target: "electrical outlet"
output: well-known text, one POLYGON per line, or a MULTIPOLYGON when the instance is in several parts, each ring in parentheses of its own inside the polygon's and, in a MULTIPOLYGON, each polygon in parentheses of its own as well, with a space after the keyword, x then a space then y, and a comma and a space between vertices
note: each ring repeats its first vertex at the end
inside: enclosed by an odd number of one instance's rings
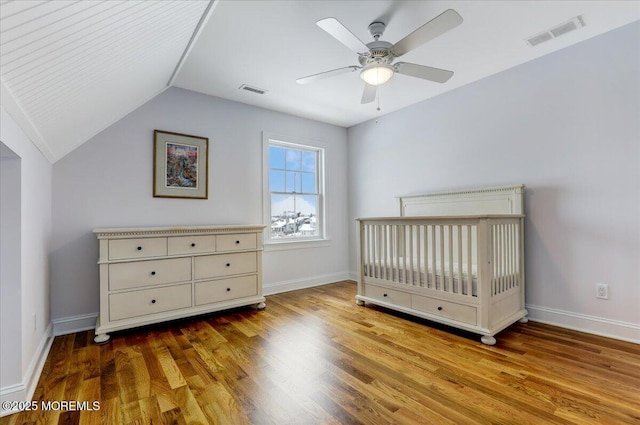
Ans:
POLYGON ((596 298, 603 299, 608 299, 608 286, 607 284, 597 283, 596 286, 596 298))

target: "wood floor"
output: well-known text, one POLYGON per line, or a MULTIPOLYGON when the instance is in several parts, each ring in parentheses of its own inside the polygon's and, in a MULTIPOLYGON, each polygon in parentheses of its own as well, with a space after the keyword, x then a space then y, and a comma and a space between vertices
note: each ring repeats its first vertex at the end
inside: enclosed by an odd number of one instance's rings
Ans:
POLYGON ((56 337, 33 399, 40 402, 65 400, 99 402, 99 411, 57 410, 24 412, 3 418, 1 424, 297 424, 640 424, 640 346, 536 323, 516 324, 498 335, 498 344, 492 347, 481 344, 478 337, 386 311, 373 306, 357 307, 354 300, 356 290, 354 282, 340 283, 267 297, 267 310, 242 309, 113 334, 110 342, 100 347, 92 343, 93 331, 56 337))

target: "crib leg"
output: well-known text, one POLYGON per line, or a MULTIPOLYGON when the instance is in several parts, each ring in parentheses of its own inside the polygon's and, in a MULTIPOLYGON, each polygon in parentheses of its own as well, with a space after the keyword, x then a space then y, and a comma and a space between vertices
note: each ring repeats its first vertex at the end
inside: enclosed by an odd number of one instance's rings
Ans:
POLYGON ((358 299, 357 298, 356 303, 359 306, 364 306, 365 304, 366 303, 362 300, 358 299))
POLYGON ((493 336, 483 335, 481 338, 481 342, 487 345, 491 346, 495 345, 497 341, 496 340, 493 336))
POLYGON ((517 322, 522 323, 528 323, 529 320, 527 316, 525 316, 518 320, 520 321, 517 322))

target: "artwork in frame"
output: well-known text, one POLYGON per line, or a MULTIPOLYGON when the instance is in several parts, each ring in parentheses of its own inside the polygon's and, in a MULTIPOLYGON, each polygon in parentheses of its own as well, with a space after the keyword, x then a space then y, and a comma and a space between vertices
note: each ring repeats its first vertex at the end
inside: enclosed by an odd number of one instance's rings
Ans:
POLYGON ((154 184, 153 197, 204 199, 208 199, 208 138, 177 133, 155 130, 154 135, 154 184))

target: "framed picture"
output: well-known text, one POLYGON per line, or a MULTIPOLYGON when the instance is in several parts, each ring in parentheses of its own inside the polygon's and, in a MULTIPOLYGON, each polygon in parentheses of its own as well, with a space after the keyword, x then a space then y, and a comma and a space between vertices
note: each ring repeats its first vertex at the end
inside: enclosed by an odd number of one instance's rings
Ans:
POLYGON ((154 130, 154 184, 153 197, 204 199, 208 199, 208 138, 176 133, 154 130))

